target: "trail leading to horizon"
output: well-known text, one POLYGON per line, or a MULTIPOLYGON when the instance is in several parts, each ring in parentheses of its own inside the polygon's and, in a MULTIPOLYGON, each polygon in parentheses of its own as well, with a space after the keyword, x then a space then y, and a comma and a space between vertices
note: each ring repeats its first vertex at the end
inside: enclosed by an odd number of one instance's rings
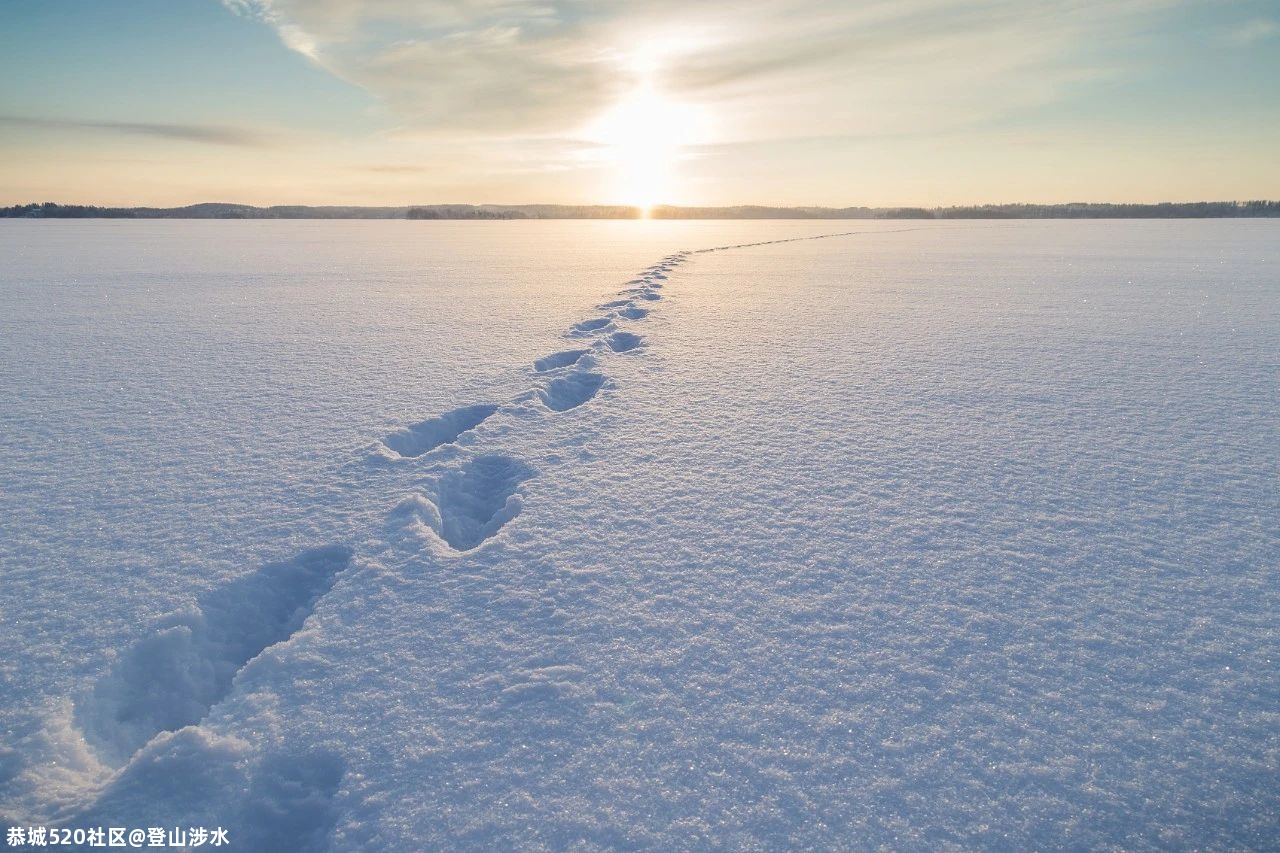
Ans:
POLYGON ((5 486, 5 622, 1 666, 0 824, 227 828, 233 849, 294 851, 483 848, 595 849, 1066 846, 1264 848, 1274 832, 1275 595, 1269 571, 1280 557, 1280 499, 1267 476, 1280 422, 1272 387, 1280 305, 1270 279, 1271 222, 930 224, 814 234, 794 225, 630 231, 574 224, 469 247, 425 246, 408 229, 312 225, 239 231, 233 261, 200 259, 202 241, 171 247, 148 224, 86 228, 78 251, 55 251, 59 229, 39 229, 2 282, 15 317, 0 321, 0 346, 23 352, 2 376, 5 486), (214 272, 172 288, 189 257, 214 272), (82 284, 66 268, 100 270, 82 284))

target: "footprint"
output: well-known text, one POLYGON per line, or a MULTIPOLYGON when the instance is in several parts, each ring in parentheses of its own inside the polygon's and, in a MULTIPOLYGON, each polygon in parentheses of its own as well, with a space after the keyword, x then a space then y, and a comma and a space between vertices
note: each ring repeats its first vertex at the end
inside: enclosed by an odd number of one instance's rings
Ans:
POLYGON ((587 372, 579 372, 554 379, 544 388, 537 393, 547 408, 557 412, 563 412, 577 407, 592 399, 603 385, 605 378, 602 374, 587 372))
POLYGON ((519 485, 536 473, 529 466, 513 458, 500 455, 486 455, 475 458, 459 469, 445 474, 437 484, 434 505, 437 513, 428 513, 425 520, 448 545, 459 552, 471 550, 496 534, 501 527, 518 515, 521 508, 519 485))
POLYGON ((582 321, 571 327, 570 335, 581 335, 600 330, 611 323, 613 318, 607 317, 595 318, 582 321))
POLYGON ((638 294, 638 298, 650 301, 660 300, 662 298, 660 294, 651 291, 648 291, 638 294))
POLYGON ((633 307, 632 308, 624 309, 618 312, 619 316, 631 320, 639 320, 647 317, 650 312, 649 308, 633 307))
POLYGON ((173 614, 126 652, 76 705, 73 718, 86 740, 105 761, 120 765, 160 732, 174 731, 199 722, 230 690, 236 674, 264 649, 291 638, 352 560, 353 550, 340 545, 306 551, 291 560, 270 564, 205 596, 198 610, 173 614))
POLYGON ((623 307, 629 304, 629 300, 624 299, 620 299, 599 304, 595 308, 602 310, 608 310, 623 307))
POLYGON ((383 445, 402 458, 418 457, 444 444, 456 441, 462 433, 472 430, 496 412, 497 405, 481 404, 456 409, 438 417, 417 423, 389 435, 383 439, 383 445))
POLYGON ((608 347, 614 352, 619 353, 631 351, 642 345, 643 339, 638 335, 628 332, 619 331, 612 334, 605 341, 608 347))
POLYGON ((577 363, 582 356, 591 351, 587 349, 579 349, 559 352, 538 359, 533 362, 536 372, 544 372, 569 366, 577 363))

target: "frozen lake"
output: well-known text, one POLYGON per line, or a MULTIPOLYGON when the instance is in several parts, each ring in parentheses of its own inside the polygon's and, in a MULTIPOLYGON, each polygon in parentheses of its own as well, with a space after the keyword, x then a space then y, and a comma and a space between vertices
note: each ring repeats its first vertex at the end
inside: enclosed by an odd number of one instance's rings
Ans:
POLYGON ((1280 462, 1280 222, 1269 220, 1049 222, 359 222, 7 221, 0 224, 0 782, 0 825, 223 827, 236 850, 609 849, 1270 848, 1280 836, 1280 462))

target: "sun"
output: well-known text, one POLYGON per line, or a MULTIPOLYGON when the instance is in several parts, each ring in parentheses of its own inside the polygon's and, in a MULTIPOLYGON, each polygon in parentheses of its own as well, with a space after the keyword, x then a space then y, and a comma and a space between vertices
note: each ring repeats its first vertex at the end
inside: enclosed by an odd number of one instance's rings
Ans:
POLYGON ((599 146, 598 157, 606 167, 609 175, 608 197, 616 202, 640 208, 645 216, 655 204, 676 202, 684 196, 678 183, 678 166, 687 156, 688 147, 698 142, 706 123, 703 110, 665 95, 655 84, 652 63, 633 70, 643 71, 631 90, 586 129, 585 138, 599 146))

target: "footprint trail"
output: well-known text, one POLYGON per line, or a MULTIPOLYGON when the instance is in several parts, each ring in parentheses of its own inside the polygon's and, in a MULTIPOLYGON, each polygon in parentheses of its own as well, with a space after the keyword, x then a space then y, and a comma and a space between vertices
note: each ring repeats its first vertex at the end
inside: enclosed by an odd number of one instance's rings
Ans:
MULTIPOLYGON (((271 752, 255 761, 209 764, 209 757, 226 754, 224 738, 205 729, 212 712, 230 700, 239 676, 264 652, 290 642, 352 564, 355 554, 350 547, 339 545, 307 550, 288 560, 269 564, 204 596, 197 607, 167 616, 119 656, 109 670, 72 703, 72 729, 112 775, 106 788, 95 782, 84 789, 85 802, 40 817, 69 825, 98 809, 118 816, 118 804, 133 802, 136 790, 153 790, 146 774, 163 773, 177 804, 188 793, 221 778, 223 789, 241 790, 243 839, 264 849, 320 849, 338 819, 333 805, 346 771, 341 755, 304 749, 271 752)), ((509 400, 466 405, 404 427, 381 438, 381 454, 395 465, 427 465, 428 481, 421 492, 405 498, 392 513, 393 520, 409 516, 430 529, 449 552, 460 556, 490 545, 522 513, 525 485, 539 474, 532 464, 486 449, 493 421, 509 426, 527 418, 557 418, 570 430, 578 422, 576 412, 616 388, 606 372, 611 358, 643 356, 645 339, 626 326, 648 320, 672 274, 698 253, 863 233, 857 231, 676 252, 643 269, 595 309, 600 313, 577 322, 562 336, 571 346, 534 360, 529 373, 531 388, 509 400), (458 454, 433 455, 433 450, 456 446, 458 454)), ((503 694, 513 706, 529 701, 561 701, 579 691, 569 669, 555 665, 535 668, 503 694)), ((234 736, 259 741, 262 732, 244 731, 234 736)), ((272 671, 258 670, 269 682, 272 671)))
MULTIPOLYGON (((870 233, 896 233, 921 229, 906 228, 889 231, 849 231, 681 251, 663 257, 626 281, 616 297, 597 304, 596 309, 605 313, 575 322, 563 336, 570 341, 590 341, 590 348, 576 348, 554 352, 533 361, 534 377, 545 377, 543 382, 510 402, 516 405, 527 399, 538 399, 548 413, 559 416, 592 402, 602 390, 611 387, 606 374, 601 371, 593 352, 620 355, 643 349, 644 341, 639 334, 619 328, 619 323, 644 321, 653 309, 645 306, 663 300, 662 291, 671 274, 696 254, 808 240, 824 239, 870 233)), ((463 433, 476 428, 500 409, 496 404, 462 408, 406 428, 384 439, 384 445, 404 458, 422 455, 441 445, 454 442, 463 433)), ((471 550, 491 538, 510 517, 488 530, 485 536, 456 533, 456 526, 445 523, 445 510, 423 494, 411 499, 430 504, 441 518, 432 525, 443 540, 459 552, 471 550)), ((435 489, 441 495, 455 491, 470 494, 456 484, 481 475, 478 470, 466 467, 478 464, 479 458, 437 474, 435 489)), ((531 468, 520 479, 534 475, 531 468)))
MULTIPOLYGON (((601 302, 596 309, 605 313, 575 322, 564 335, 567 340, 590 342, 590 346, 556 351, 533 361, 533 377, 543 380, 508 403, 518 408, 528 401, 540 401, 542 411, 551 416, 561 416, 592 402, 602 390, 612 387, 606 374, 600 370, 599 354, 626 354, 642 349, 644 342, 640 335, 618 328, 620 323, 644 321, 652 310, 639 304, 661 301, 661 290, 670 272, 688 260, 687 251, 665 257, 625 283, 617 298, 601 302)), ((531 466, 506 456, 481 455, 439 470, 424 491, 404 499, 392 517, 408 517, 424 523, 455 553, 465 553, 482 546, 518 515, 521 504, 520 485, 537 473, 531 466)), ((502 408, 496 405, 466 407, 402 430, 383 440, 385 445, 402 458, 420 456, 441 445, 455 441, 461 433, 474 429, 502 408)))

